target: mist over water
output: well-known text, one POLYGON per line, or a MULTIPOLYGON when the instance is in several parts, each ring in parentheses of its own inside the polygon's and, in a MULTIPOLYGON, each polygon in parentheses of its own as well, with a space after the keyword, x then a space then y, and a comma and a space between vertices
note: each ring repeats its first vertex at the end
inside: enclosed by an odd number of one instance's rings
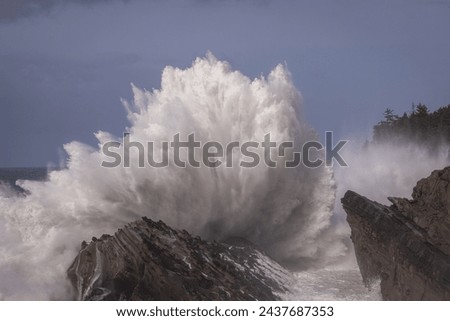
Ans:
POLYGON ((441 169, 450 164, 450 147, 443 143, 435 149, 429 150, 411 141, 404 141, 401 143, 373 143, 365 147, 356 141, 352 144, 349 144, 348 148, 342 153, 344 158, 348 161, 349 167, 337 168, 335 171, 335 176, 338 183, 338 198, 342 197, 347 189, 351 189, 371 199, 386 205, 391 205, 386 197, 391 196, 411 198, 412 191, 418 180, 429 176, 433 170, 441 169))
MULTIPOLYGON (((388 152, 381 146, 363 153, 358 148, 347 149, 344 157, 351 167, 333 171, 329 168, 270 168, 262 164, 254 168, 243 168, 236 165, 245 158, 236 149, 233 168, 178 168, 174 166, 163 168, 114 167, 104 168, 99 165, 108 158, 100 152, 103 143, 122 140, 100 130, 96 133, 99 143, 97 149, 74 141, 64 146, 68 156, 66 169, 50 172, 47 181, 22 181, 18 184, 29 193, 25 196, 16 195, 4 185, 0 185, 0 299, 72 299, 65 275, 68 267, 77 254, 81 241, 107 233, 112 234, 118 228, 143 216, 162 221, 175 228, 181 228, 207 239, 223 239, 240 235, 255 243, 280 262, 295 268, 310 269, 299 276, 299 280, 318 278, 330 263, 345 270, 350 265, 353 272, 355 267, 349 247, 349 231, 338 200, 346 189, 352 189, 378 201, 389 195, 407 196, 418 179, 449 161, 439 153, 431 159, 425 154, 411 155, 412 149, 393 149, 388 152)), ((304 142, 318 139, 317 133, 303 120, 300 94, 294 86, 286 66, 278 65, 266 78, 250 79, 209 54, 204 58, 197 58, 191 67, 183 70, 172 67, 164 68, 160 89, 149 91, 132 86, 134 101, 124 103, 127 109, 130 126, 126 129, 133 141, 146 142, 170 141, 177 132, 184 140, 191 132, 202 142, 214 140, 225 145, 232 141, 263 141, 264 135, 270 132, 273 142, 293 141, 299 152, 304 142)), ((344 297, 349 292, 349 299, 359 297, 354 292, 342 291, 344 297)), ((131 154, 131 164, 138 164, 137 155, 131 154)), ((317 297, 313 289, 310 295, 317 297)))

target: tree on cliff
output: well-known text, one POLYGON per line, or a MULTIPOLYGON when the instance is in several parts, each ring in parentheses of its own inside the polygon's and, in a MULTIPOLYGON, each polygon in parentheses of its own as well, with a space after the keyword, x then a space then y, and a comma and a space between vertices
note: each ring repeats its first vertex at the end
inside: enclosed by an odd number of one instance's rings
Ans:
POLYGON ((425 104, 419 103, 409 115, 405 113, 400 117, 394 114, 393 110, 388 108, 383 112, 384 119, 374 126, 373 131, 373 142, 377 143, 382 142, 401 143, 405 141, 412 141, 418 144, 424 145, 432 149, 442 142, 450 143, 450 104, 441 108, 431 113, 425 104))

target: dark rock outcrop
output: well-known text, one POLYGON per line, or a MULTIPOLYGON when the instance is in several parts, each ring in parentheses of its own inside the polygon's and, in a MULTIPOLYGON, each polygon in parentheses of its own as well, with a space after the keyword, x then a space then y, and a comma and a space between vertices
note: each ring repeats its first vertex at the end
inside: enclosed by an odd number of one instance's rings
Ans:
POLYGON ((351 228, 351 237, 355 248, 355 252, 362 276, 367 285, 376 280, 381 280, 381 291, 384 300, 450 300, 450 166, 441 170, 435 171, 427 178, 419 181, 413 191, 412 200, 390 197, 389 200, 394 204, 389 207, 370 200, 352 191, 347 191, 342 200, 343 207, 347 213, 347 220, 351 228))
POLYGON ((120 229, 113 236, 105 235, 98 239, 94 238, 89 244, 83 241, 81 250, 68 271, 68 275, 79 300, 277 300, 280 294, 287 291, 285 285, 290 282, 291 274, 252 245, 242 241, 231 244, 204 241, 197 237, 193 237, 187 232, 172 229, 162 222, 155 222, 147 218, 143 218, 120 229))

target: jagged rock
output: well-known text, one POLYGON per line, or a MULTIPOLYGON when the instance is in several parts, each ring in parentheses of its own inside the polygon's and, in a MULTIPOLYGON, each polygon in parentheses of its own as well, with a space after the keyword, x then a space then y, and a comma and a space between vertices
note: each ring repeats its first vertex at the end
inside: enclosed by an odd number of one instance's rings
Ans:
POLYGON ((433 172, 430 177, 420 180, 414 189, 411 200, 392 197, 388 199, 394 204, 389 207, 370 200, 352 191, 347 191, 342 200, 343 207, 347 213, 347 220, 351 228, 351 235, 359 267, 365 283, 369 286, 374 280, 381 279, 380 285, 383 299, 388 300, 450 300, 450 166, 442 170, 433 172))
POLYGON ((68 276, 76 292, 78 300, 278 300, 280 294, 287 291, 286 286, 291 279, 290 273, 250 244, 242 240, 233 240, 232 245, 214 242, 206 242, 197 237, 193 237, 187 232, 172 229, 161 221, 155 222, 147 218, 143 218, 120 229, 113 236, 105 235, 98 239, 94 238, 88 245, 84 242, 78 255, 68 271, 68 276))
POLYGON ((450 166, 442 170, 433 172, 430 177, 420 180, 414 189, 412 195, 412 200, 392 197, 388 198, 393 204, 393 208, 425 230, 430 241, 441 250, 448 255, 450 255, 450 166))

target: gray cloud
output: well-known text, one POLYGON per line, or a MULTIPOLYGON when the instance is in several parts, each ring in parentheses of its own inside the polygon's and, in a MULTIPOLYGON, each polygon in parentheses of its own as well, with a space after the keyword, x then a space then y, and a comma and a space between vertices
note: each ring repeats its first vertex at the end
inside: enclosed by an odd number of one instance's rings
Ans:
MULTIPOLYGON (((13 21, 18 19, 35 15, 48 13, 57 8, 74 4, 78 5, 91 6, 103 3, 121 2, 126 3, 138 0, 0 0, 0 22, 5 21, 13 21)), ((191 2, 206 6, 208 4, 215 5, 219 3, 229 5, 239 5, 242 0, 195 0, 191 2)), ((271 0, 251 0, 247 2, 260 6, 268 4, 271 0)), ((154 2, 159 2, 163 3, 165 1, 161 1, 154 0, 154 2)))
MULTIPOLYGON (((0 21, 10 21, 29 16, 48 12, 54 8, 65 5, 70 4, 93 5, 99 3, 103 3, 112 2, 118 0, 2 0, 0 3, 0 21)), ((120 0, 126 2, 130 0, 120 0)))

